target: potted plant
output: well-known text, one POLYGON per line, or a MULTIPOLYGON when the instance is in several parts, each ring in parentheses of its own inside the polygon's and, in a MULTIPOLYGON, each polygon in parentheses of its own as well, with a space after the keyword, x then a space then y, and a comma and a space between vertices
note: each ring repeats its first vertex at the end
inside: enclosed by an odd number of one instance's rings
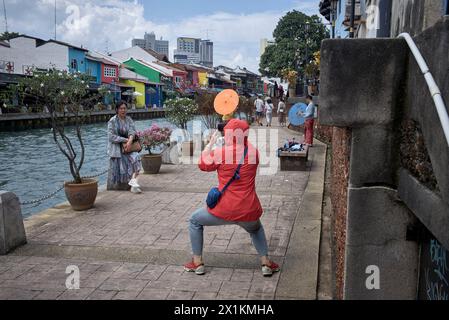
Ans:
POLYGON ((64 71, 53 69, 47 72, 34 74, 34 76, 22 78, 19 83, 10 88, 23 101, 27 101, 46 109, 50 116, 50 120, 54 141, 60 151, 67 159, 73 180, 64 184, 67 198, 73 209, 77 211, 86 210, 93 207, 98 191, 98 181, 94 179, 89 179, 81 177, 81 170, 85 160, 85 148, 82 133, 82 128, 85 118, 89 115, 88 110, 92 110, 95 102, 101 97, 89 93, 89 87, 90 77, 78 73, 74 74, 64 71))
POLYGON ((193 120, 195 116, 199 110, 198 105, 192 100, 188 98, 177 98, 175 99, 171 99, 166 101, 166 107, 165 112, 167 119, 177 126, 179 128, 184 130, 185 134, 185 140, 182 145, 183 154, 186 156, 193 156, 194 147, 193 142, 189 136, 187 130, 187 125, 189 121, 193 120))
POLYGON ((296 93, 296 89, 298 73, 295 71, 291 69, 286 69, 282 71, 282 77, 288 81, 289 85, 289 96, 291 97, 295 97, 296 93))
POLYGON ((163 151, 158 153, 157 154, 153 153, 155 148, 164 147, 162 146, 168 147, 170 136, 172 132, 171 128, 165 127, 160 128, 157 124, 153 124, 150 128, 143 131, 137 132, 137 134, 140 139, 142 144, 148 152, 148 154, 142 157, 142 165, 145 174, 155 174, 159 173, 162 163, 162 155, 163 151))

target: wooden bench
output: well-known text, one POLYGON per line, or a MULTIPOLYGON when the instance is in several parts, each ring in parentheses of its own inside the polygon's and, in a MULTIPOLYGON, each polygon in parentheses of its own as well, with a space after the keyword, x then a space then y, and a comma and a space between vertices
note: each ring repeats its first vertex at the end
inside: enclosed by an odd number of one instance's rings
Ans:
POLYGON ((291 152, 281 151, 280 154, 280 159, 281 171, 307 171, 307 164, 309 151, 309 147, 306 146, 303 151, 295 151, 291 152))

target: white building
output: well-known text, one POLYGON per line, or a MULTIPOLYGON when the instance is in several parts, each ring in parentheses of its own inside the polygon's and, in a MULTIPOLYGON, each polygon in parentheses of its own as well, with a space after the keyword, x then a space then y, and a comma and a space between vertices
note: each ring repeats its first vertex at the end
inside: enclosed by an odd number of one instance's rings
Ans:
POLYGON ((199 64, 200 62, 200 54, 198 53, 194 53, 186 51, 183 51, 175 49, 174 54, 174 61, 175 63, 188 64, 199 64))
POLYGON ((263 38, 265 39, 261 39, 260 44, 260 58, 265 52, 267 47, 272 45, 276 43, 273 41, 267 40, 269 39, 263 38))
MULTIPOLYGON (((5 73, 25 75, 32 75, 34 69, 43 69, 47 70, 53 68, 64 71, 69 71, 69 48, 77 48, 67 44, 51 40, 47 41, 29 36, 23 35, 12 39, 0 46, 0 72, 5 73)), ((81 48, 76 49, 87 51, 81 48)))
POLYGON ((150 62, 153 62, 158 61, 158 58, 154 55, 138 46, 134 46, 134 47, 129 48, 111 53, 111 56, 122 63, 129 60, 129 59, 133 58, 137 60, 142 60, 150 62))
POLYGON ((161 40, 156 40, 156 37, 153 31, 150 33, 145 33, 144 38, 145 39, 133 39, 132 42, 132 46, 138 46, 142 48, 143 49, 150 49, 155 51, 158 53, 166 55, 168 58, 169 54, 169 41, 160 39, 161 40))
POLYGON ((211 68, 213 67, 213 42, 209 40, 204 40, 196 38, 183 37, 179 37, 177 41, 177 48, 174 53, 174 59, 175 63, 190 64, 199 64, 206 67, 211 68))

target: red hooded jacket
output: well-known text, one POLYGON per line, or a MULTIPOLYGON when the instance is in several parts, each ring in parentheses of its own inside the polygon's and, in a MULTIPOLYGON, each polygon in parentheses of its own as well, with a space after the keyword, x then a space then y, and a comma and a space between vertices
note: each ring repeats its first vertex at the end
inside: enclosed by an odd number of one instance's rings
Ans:
POLYGON ((208 208, 209 213, 219 218, 229 221, 242 222, 257 221, 261 216, 263 212, 259 199, 256 193, 255 184, 257 170, 259 163, 259 157, 258 150, 247 141, 247 137, 249 132, 249 127, 246 121, 233 119, 225 126, 225 146, 209 152, 205 151, 202 153, 199 165, 200 170, 209 172, 218 171, 219 189, 223 190, 224 187, 233 176, 244 154, 244 146, 248 146, 248 151, 243 164, 240 170, 240 179, 234 181, 224 193, 215 208, 208 208))

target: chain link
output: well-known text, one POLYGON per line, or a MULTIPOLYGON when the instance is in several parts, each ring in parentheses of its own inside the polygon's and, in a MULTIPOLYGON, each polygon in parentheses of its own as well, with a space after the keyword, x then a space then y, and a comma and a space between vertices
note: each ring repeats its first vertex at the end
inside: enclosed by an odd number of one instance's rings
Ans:
MULTIPOLYGON (((29 201, 21 202, 20 204, 23 206, 35 205, 29 208, 33 208, 36 207, 42 203, 42 202, 54 197, 61 191, 64 189, 64 183, 63 186, 51 193, 38 199, 29 201)), ((96 175, 90 176, 82 177, 82 179, 91 179, 99 177, 108 173, 109 169, 106 170, 96 175)))
POLYGON ((36 206, 40 204, 42 202, 49 199, 54 197, 58 193, 64 189, 64 185, 58 189, 54 192, 42 197, 42 198, 34 200, 28 201, 26 201, 22 203, 19 203, 23 206, 32 205, 36 204, 36 206))

